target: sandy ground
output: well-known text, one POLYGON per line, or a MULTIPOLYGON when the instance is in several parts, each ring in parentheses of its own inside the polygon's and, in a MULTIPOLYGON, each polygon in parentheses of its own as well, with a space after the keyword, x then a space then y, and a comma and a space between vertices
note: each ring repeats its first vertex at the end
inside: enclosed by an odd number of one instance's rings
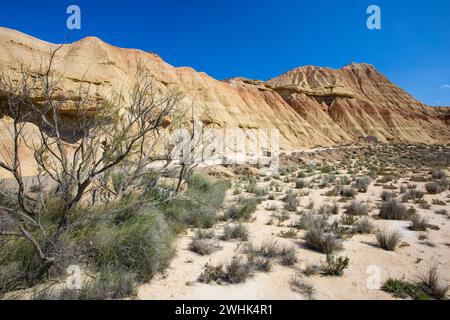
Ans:
MULTIPOLYGON (((283 230, 290 230, 289 226, 300 217, 292 212, 288 220, 279 225, 276 218, 274 225, 267 225, 275 212, 264 209, 270 204, 277 204, 279 214, 283 208, 281 200, 287 190, 294 189, 294 183, 281 183, 284 192, 276 193, 276 200, 266 200, 259 205, 253 222, 245 224, 249 231, 249 242, 257 245, 267 240, 273 240, 280 244, 296 247, 297 263, 292 267, 285 267, 275 262, 270 272, 258 272, 243 284, 232 285, 228 284, 204 284, 197 281, 206 263, 216 264, 229 261, 242 250, 244 242, 220 240, 225 222, 215 227, 216 240, 222 249, 208 256, 201 256, 188 250, 188 246, 195 234, 195 230, 190 230, 178 240, 177 254, 166 273, 157 275, 150 283, 141 286, 138 291, 138 299, 227 299, 236 300, 247 299, 251 300, 264 299, 306 299, 302 295, 291 290, 289 281, 294 275, 298 275, 307 283, 312 284, 316 291, 315 299, 393 299, 390 295, 380 290, 379 286, 389 277, 402 278, 415 281, 435 263, 439 263, 441 275, 450 283, 450 220, 447 216, 435 214, 435 210, 444 209, 450 212, 450 203, 446 202, 445 206, 432 205, 430 210, 421 209, 418 205, 409 202, 408 206, 414 206, 419 214, 428 218, 430 223, 439 227, 437 231, 427 231, 428 241, 419 241, 420 233, 407 229, 410 223, 406 221, 385 221, 374 218, 373 222, 378 228, 398 229, 403 237, 403 244, 392 253, 378 247, 375 235, 357 235, 345 241, 344 255, 350 258, 350 264, 343 277, 334 277, 319 275, 307 277, 301 273, 307 265, 320 265, 325 259, 325 255, 310 250, 305 246, 304 231, 300 231, 295 239, 286 239, 276 236, 283 230), (378 282, 375 274, 378 269, 380 277, 378 282)), ((368 203, 371 209, 370 215, 374 217, 379 213, 380 195, 383 189, 372 182, 367 193, 359 193, 355 199, 368 203)), ((326 189, 309 189, 309 195, 301 197, 299 210, 304 210, 310 201, 314 202, 316 208, 323 204, 336 202, 340 197, 328 197, 324 195, 326 189)), ((437 195, 425 195, 425 199, 431 204, 432 199, 438 199, 449 202, 450 191, 437 195)), ((225 202, 229 204, 237 198, 230 189, 225 202)), ((348 203, 339 203, 341 214, 348 203)), ((424 183, 416 183, 419 190, 424 190, 424 183)), ((257 186, 267 186, 269 182, 259 182, 257 186)), ((401 179, 396 183, 399 187, 406 179, 401 179)))

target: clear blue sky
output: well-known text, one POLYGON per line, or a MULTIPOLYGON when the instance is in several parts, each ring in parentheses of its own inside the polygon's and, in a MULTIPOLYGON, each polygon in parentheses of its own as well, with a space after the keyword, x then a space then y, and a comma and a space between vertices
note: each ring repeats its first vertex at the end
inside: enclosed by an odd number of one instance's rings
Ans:
POLYGON ((138 48, 160 54, 164 60, 176 66, 190 66, 199 71, 203 71, 218 79, 240 76, 265 80, 278 75, 295 67, 309 64, 338 68, 351 62, 365 62, 373 64, 390 79, 424 102, 433 105, 450 105, 450 0, 314 0, 278 0, 274 1, 256 0, 137 0, 115 1, 98 0, 82 1, 77 0, 39 1, 18 0, 3 2, 0 9, 0 26, 12 28, 51 42, 63 42, 68 34, 66 27, 66 7, 71 4, 80 5, 82 14, 82 29, 71 33, 71 41, 90 35, 96 36, 116 46, 138 48), (382 31, 371 31, 366 28, 366 9, 371 4, 380 5, 382 12, 382 31))

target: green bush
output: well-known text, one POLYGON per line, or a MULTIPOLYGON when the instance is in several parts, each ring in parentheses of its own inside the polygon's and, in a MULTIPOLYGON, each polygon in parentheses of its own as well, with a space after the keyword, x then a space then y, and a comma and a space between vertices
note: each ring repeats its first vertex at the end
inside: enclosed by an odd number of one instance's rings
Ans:
POLYGON ((231 219, 237 221, 250 221, 252 217, 252 214, 256 211, 258 203, 258 199, 254 198, 247 198, 239 201, 238 204, 233 205, 228 209, 226 211, 224 215, 225 219, 231 219))
POLYGON ((325 274, 335 276, 341 276, 344 274, 344 270, 349 267, 349 257, 337 256, 333 254, 327 254, 326 259, 326 261, 323 267, 325 274))
POLYGON ((402 238, 401 239, 401 234, 397 231, 388 231, 385 230, 377 232, 376 237, 378 241, 380 247, 386 250, 391 251, 395 251, 396 248, 399 244, 402 238))

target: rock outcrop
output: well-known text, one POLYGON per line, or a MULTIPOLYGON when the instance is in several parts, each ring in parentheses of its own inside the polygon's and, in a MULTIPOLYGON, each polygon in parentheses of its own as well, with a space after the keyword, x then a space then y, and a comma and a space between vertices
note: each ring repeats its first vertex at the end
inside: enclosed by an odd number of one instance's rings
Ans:
MULTIPOLYGON (((176 68, 163 61, 158 55, 139 50, 114 47, 94 37, 89 37, 63 46, 56 52, 53 65, 55 73, 60 79, 57 90, 60 95, 70 99, 63 108, 64 116, 74 116, 74 105, 81 83, 88 94, 90 107, 95 111, 95 106, 121 92, 127 92, 132 88, 138 68, 143 67, 153 77, 156 90, 163 92, 175 88, 183 93, 182 105, 187 107, 193 105, 196 118, 208 125, 216 127, 263 129, 277 128, 280 132, 280 142, 282 149, 289 150, 320 145, 325 146, 350 143, 371 135, 382 141, 395 141, 429 143, 450 143, 448 120, 443 112, 424 105, 390 82, 372 66, 365 64, 352 64, 338 70, 308 66, 292 70, 267 82, 238 78, 221 81, 216 80, 206 74, 186 67, 176 68)), ((59 46, 42 41, 14 30, 0 28, 0 66, 2 71, 18 77, 21 63, 30 68, 31 73, 42 73, 42 66, 48 63, 51 52, 59 46)), ((0 111, 4 123, 8 113, 3 109, 4 114, 0 111)), ((40 99, 38 91, 35 98, 40 99)), ((5 133, 3 128, 0 137, 5 133)))

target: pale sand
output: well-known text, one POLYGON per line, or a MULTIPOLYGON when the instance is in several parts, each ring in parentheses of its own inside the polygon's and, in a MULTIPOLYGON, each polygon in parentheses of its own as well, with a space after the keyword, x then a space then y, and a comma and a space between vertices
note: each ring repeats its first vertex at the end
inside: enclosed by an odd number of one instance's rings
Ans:
MULTIPOLYGON (((305 231, 300 231, 296 239, 284 239, 276 236, 280 231, 290 229, 266 224, 271 218, 273 212, 265 210, 267 204, 276 203, 281 210, 283 206, 280 200, 262 202, 254 216, 256 221, 246 224, 250 234, 249 242, 257 244, 269 239, 275 240, 280 244, 287 244, 296 248, 298 260, 294 267, 285 267, 274 261, 272 271, 266 273, 258 272, 243 284, 234 285, 224 284, 203 284, 196 281, 203 270, 203 266, 209 262, 213 264, 229 261, 234 255, 238 254, 244 243, 235 241, 224 242, 219 239, 223 232, 224 223, 215 226, 216 239, 223 248, 209 256, 200 256, 188 250, 188 246, 194 235, 193 229, 178 240, 177 255, 164 275, 158 275, 149 283, 141 286, 138 291, 138 299, 226 299, 239 300, 248 299, 252 300, 263 299, 305 299, 302 295, 291 290, 289 281, 293 275, 298 274, 309 264, 319 264, 326 259, 324 255, 305 248, 303 238, 305 231)), ((443 206, 432 205, 431 210, 420 209, 418 205, 410 203, 407 205, 416 207, 419 214, 428 217, 429 223, 439 226, 440 231, 427 231, 429 239, 436 247, 425 246, 418 238, 420 233, 408 230, 408 221, 394 221, 372 220, 378 228, 400 229, 407 246, 403 246, 394 252, 388 252, 378 247, 375 235, 357 235, 346 241, 344 254, 350 258, 350 265, 343 277, 330 277, 315 275, 310 277, 302 276, 305 282, 313 285, 317 292, 315 299, 393 299, 390 295, 378 289, 368 289, 367 282, 371 274, 367 273, 369 266, 379 266, 381 273, 381 284, 389 277, 403 278, 414 281, 434 263, 440 263, 440 273, 450 284, 450 221, 448 217, 436 214, 435 210, 444 209, 450 212, 450 203, 443 206)), ((366 194, 359 193, 355 199, 369 202, 371 209, 370 216, 377 216, 382 187, 375 187, 372 182, 366 194)), ((323 195, 326 189, 309 189, 310 195, 301 198, 300 209, 304 209, 312 198, 317 208, 324 203, 333 203, 338 197, 327 197, 323 195)), ((431 199, 449 200, 450 191, 437 195, 425 195, 425 199, 431 204, 431 199)), ((277 199, 281 198, 288 189, 293 189, 293 184, 282 183, 284 192, 277 194, 277 199)), ((288 226, 299 217, 293 212, 288 221, 283 222, 283 226, 288 226)), ((235 197, 230 189, 226 200, 228 205, 235 197)), ((341 215, 348 203, 339 203, 341 215)), ((424 190, 424 183, 416 183, 419 190, 424 190)), ((258 182, 259 186, 269 185, 267 182, 258 182)), ((397 186, 408 179, 399 179, 397 186)), ((274 219, 276 225, 278 220, 274 219)))

